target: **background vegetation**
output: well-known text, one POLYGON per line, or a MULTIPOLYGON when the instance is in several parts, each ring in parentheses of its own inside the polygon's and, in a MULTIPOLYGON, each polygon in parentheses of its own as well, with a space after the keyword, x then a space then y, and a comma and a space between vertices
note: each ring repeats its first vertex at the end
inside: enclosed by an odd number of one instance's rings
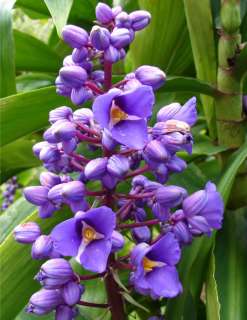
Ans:
MULTIPOLYGON (((179 268, 184 290, 182 295, 169 301, 152 302, 143 297, 125 295, 130 302, 129 319, 147 319, 161 307, 166 310, 167 320, 203 320, 245 320, 247 316, 246 290, 247 280, 247 162, 246 125, 242 102, 243 93, 247 94, 247 47, 244 43, 247 39, 247 1, 227 0, 168 0, 120 0, 113 3, 120 3, 126 11, 142 8, 152 13, 152 24, 139 35, 129 50, 125 64, 119 63, 115 68, 116 78, 142 64, 158 65, 168 76, 166 84, 157 94, 156 109, 175 101, 182 103, 194 94, 198 98, 199 120, 193 131, 195 145, 191 156, 181 154, 190 163, 184 173, 172 176, 171 182, 185 187, 191 192, 203 187, 209 179, 217 184, 225 202, 226 209, 223 229, 211 238, 202 237, 186 248, 179 268)), ((48 124, 48 111, 60 105, 71 105, 69 100, 55 94, 54 81, 63 59, 71 51, 59 37, 62 27, 68 22, 89 29, 95 17, 96 0, 0 0, 0 69, 1 155, 1 191, 6 190, 6 180, 16 174, 22 186, 36 184, 41 164, 32 154, 31 148, 34 143, 42 139, 42 131, 48 124)), ((35 318, 22 312, 29 297, 39 287, 33 279, 39 268, 40 262, 31 260, 29 249, 14 242, 11 233, 14 227, 24 220, 39 221, 43 230, 48 232, 52 227, 67 216, 68 212, 62 212, 47 220, 40 221, 33 206, 25 201, 19 189, 12 205, 0 215, 1 302, 2 320, 27 320, 35 318)), ((84 300, 105 302, 104 284, 97 279, 87 286, 84 300)), ((108 319, 109 315, 99 310, 82 307, 80 311, 82 319, 108 319)), ((122 277, 121 284, 127 284, 127 278, 122 277)), ((52 319, 51 315, 40 319, 52 319)), ((107 0, 108 5, 112 5, 112 0, 107 0)))

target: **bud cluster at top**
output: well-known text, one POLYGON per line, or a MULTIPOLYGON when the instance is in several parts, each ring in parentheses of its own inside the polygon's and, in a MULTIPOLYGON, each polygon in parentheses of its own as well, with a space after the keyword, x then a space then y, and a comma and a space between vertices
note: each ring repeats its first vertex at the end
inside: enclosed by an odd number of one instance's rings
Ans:
POLYGON ((96 8, 97 25, 93 27, 89 34, 83 29, 76 26, 66 26, 63 31, 63 38, 73 49, 72 55, 67 57, 56 81, 58 93, 70 97, 74 104, 82 105, 86 100, 92 99, 92 109, 81 106, 74 111, 69 107, 63 105, 49 112, 50 127, 43 134, 44 141, 38 143, 33 146, 34 155, 41 160, 47 171, 40 174, 40 185, 25 188, 24 193, 27 200, 38 207, 40 217, 44 219, 52 216, 64 206, 68 206, 71 211, 71 218, 56 225, 48 235, 43 235, 37 223, 29 222, 16 227, 14 235, 18 242, 32 244, 31 254, 33 259, 47 259, 36 278, 44 288, 33 295, 26 310, 36 314, 44 314, 56 309, 56 319, 75 319, 77 304, 84 304, 80 299, 85 289, 79 282, 86 278, 75 273, 64 257, 73 257, 86 270, 96 273, 98 277, 105 276, 122 266, 130 270, 129 280, 132 287, 138 292, 154 299, 174 297, 183 292, 176 266, 180 262, 182 248, 192 242, 194 238, 205 234, 210 236, 213 230, 221 227, 223 215, 223 202, 213 183, 208 182, 204 189, 189 195, 186 189, 179 186, 170 185, 168 180, 171 173, 180 173, 187 167, 186 162, 177 155, 178 151, 192 152, 193 140, 191 128, 197 120, 196 97, 191 98, 183 105, 175 102, 161 108, 156 116, 156 120, 153 126, 149 125, 155 102, 154 92, 165 83, 165 73, 157 67, 144 65, 129 73, 118 83, 112 84, 112 64, 125 56, 125 48, 133 41, 135 33, 148 25, 151 17, 148 12, 140 10, 128 14, 118 7, 112 9, 105 4, 99 3, 96 8), (128 255, 120 258, 122 249, 128 239, 134 244, 128 255), (105 71, 94 69, 93 62, 97 58, 105 71), (124 184, 130 189, 124 193, 119 191, 124 184), (84 151, 86 146, 94 156, 89 156, 84 151), (155 180, 145 177, 146 172, 155 180), (91 188, 97 184, 96 190, 91 188), (153 226, 157 226, 155 234, 153 226))

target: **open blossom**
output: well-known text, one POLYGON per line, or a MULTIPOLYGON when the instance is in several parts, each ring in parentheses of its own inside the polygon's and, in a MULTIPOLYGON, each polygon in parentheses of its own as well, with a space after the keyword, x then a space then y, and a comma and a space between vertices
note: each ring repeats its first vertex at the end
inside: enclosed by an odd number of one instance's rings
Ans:
POLYGON ((105 206, 103 206, 98 208, 92 209, 86 212, 78 212, 74 218, 65 221, 56 226, 52 231, 51 236, 54 242, 54 246, 57 251, 64 256, 74 256, 79 263, 86 269, 96 272, 101 272, 105 271, 108 257, 111 251, 112 245, 111 237, 116 224, 116 219, 115 215, 111 209, 105 206))
POLYGON ((100 124, 102 128, 107 128, 111 133, 113 138, 120 143, 132 148, 139 149, 143 148, 148 141, 147 128, 147 118, 151 116, 152 110, 154 103, 154 95, 152 89, 148 86, 142 86, 134 90, 123 92, 118 89, 112 89, 107 93, 96 98, 92 107, 96 121, 100 124))
POLYGON ((150 295, 154 298, 166 297, 169 298, 174 297, 182 292, 182 288, 175 265, 179 262, 181 254, 179 244, 175 237, 172 233, 168 233, 151 246, 145 243, 141 243, 136 246, 131 253, 131 261, 136 268, 131 278, 131 280, 137 291, 145 295, 150 295))

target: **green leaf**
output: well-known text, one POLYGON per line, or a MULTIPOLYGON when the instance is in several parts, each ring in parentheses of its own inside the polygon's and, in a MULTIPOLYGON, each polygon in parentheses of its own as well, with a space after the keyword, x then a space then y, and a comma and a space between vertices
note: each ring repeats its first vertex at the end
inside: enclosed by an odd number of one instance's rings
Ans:
POLYGON ((2 146, 30 133, 43 128, 48 124, 48 112, 56 107, 63 105, 70 105, 69 100, 56 94, 55 87, 48 87, 7 97, 0 100, 0 122, 1 128, 5 134, 2 136, 1 143, 2 146))
POLYGON ((217 284, 215 278, 215 261, 214 248, 212 248, 209 265, 206 281, 206 306, 207 320, 220 320, 220 306, 218 296, 217 284))
POLYGON ((39 20, 43 15, 43 19, 44 18, 50 17, 49 12, 43 0, 34 0, 36 1, 30 0, 17 0, 16 3, 16 7, 19 7, 23 9, 30 17, 34 19, 37 18, 37 14, 39 20))
POLYGON ((0 150, 0 160, 1 164, 0 177, 0 183, 6 180, 15 174, 23 170, 34 167, 38 166, 42 163, 32 154, 32 148, 34 141, 24 139, 20 139, 4 146, 0 150))
POLYGON ((16 201, 0 215, 0 243, 2 243, 6 237, 10 234, 17 225, 28 216, 35 212, 36 212, 36 207, 28 202, 27 202, 23 196, 16 201))
POLYGON ((174 76, 172 77, 168 77, 165 84, 159 91, 170 92, 190 92, 194 94, 199 93, 211 96, 215 96, 217 93, 217 89, 208 83, 197 79, 196 78, 186 77, 180 77, 174 76))
POLYGON ((19 71, 31 71, 52 72, 57 72, 61 66, 62 62, 61 58, 43 42, 25 33, 15 30, 14 35, 16 50, 16 69, 19 71))
POLYGON ((131 45, 127 60, 131 62, 131 69, 144 64, 156 65, 167 72, 165 73, 179 75, 189 67, 192 63, 192 57, 188 31, 186 24, 183 4, 181 0, 156 0, 155 4, 149 0, 139 0, 140 8, 148 11, 151 13, 152 17, 150 25, 144 30, 142 32, 138 32, 135 41, 131 45))
POLYGON ((126 292, 122 292, 122 295, 126 301, 127 301, 131 304, 143 310, 148 313, 150 313, 150 311, 145 307, 141 304, 139 303, 134 299, 126 292))
MULTIPOLYGON (((41 288, 33 278, 38 271, 43 261, 32 260, 30 254, 30 245, 23 245, 16 242, 11 234, 10 234, 1 245, 0 248, 1 262, 0 260, 1 272, 0 287, 5 289, 1 293, 1 319, 9 320, 13 320, 16 315, 22 310, 27 303, 31 294, 41 288)), ((40 226, 44 234, 49 233, 50 231, 55 225, 69 217, 68 211, 61 211, 54 214, 52 218, 42 220, 38 218, 36 212, 28 216, 22 223, 26 221, 36 221, 40 226)))
POLYGON ((62 28, 63 28, 67 21, 73 2, 73 0, 44 0, 45 3, 50 12, 53 19, 53 21, 57 29, 58 35, 61 35, 62 28))
POLYGON ((238 171, 239 167, 240 167, 247 157, 247 140, 241 147, 241 148, 232 154, 228 161, 228 164, 224 172, 223 176, 222 176, 218 185, 218 189, 222 196, 225 204, 227 203, 235 177, 238 171))
MULTIPOLYGON (((210 0, 183 0, 184 4, 187 22, 195 65, 198 79, 206 81, 213 85, 216 85, 216 75, 217 71, 216 60, 216 50, 215 46, 214 33, 211 10, 210 0)), ((204 110, 209 128, 210 136, 214 139, 216 136, 216 129, 215 118, 214 101, 208 97, 202 97, 202 101, 204 108, 204 110)))
POLYGON ((193 147, 193 155, 214 155, 220 152, 227 150, 228 148, 224 146, 218 146, 211 143, 213 142, 207 141, 203 142, 197 142, 193 147))
POLYGON ((0 97, 4 97, 12 94, 16 92, 15 81, 15 68, 14 47, 14 43, 12 31, 12 8, 16 0, 0 0, 0 60, 0 97))
POLYGON ((16 80, 17 92, 24 92, 37 89, 40 88, 53 85, 55 81, 55 77, 52 76, 47 74, 41 73, 26 73, 28 74, 23 74, 17 77, 16 76, 16 80))
POLYGON ((226 320, 245 320, 247 315, 246 292, 247 275, 246 271, 247 253, 247 245, 246 241, 247 227, 247 208, 244 208, 237 211, 229 211, 225 214, 223 230, 218 233, 215 251, 216 261, 216 277, 219 299, 221 305, 220 314, 221 319, 226 320))

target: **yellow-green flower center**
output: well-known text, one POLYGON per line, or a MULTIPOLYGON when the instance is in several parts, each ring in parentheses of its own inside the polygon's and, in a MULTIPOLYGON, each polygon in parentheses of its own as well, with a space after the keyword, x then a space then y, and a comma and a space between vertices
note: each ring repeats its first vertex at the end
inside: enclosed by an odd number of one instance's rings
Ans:
POLYGON ((111 120, 111 123, 114 125, 123 120, 127 119, 128 115, 123 111, 116 105, 115 106, 114 102, 111 108, 110 116, 111 120))
POLYGON ((87 228, 83 228, 82 235, 85 243, 88 243, 97 238, 97 237, 96 233, 94 229, 89 227, 85 227, 87 228))
POLYGON ((152 271, 154 267, 156 267, 160 266, 160 262, 155 261, 151 260, 146 257, 144 257, 142 261, 143 267, 146 272, 148 272, 152 271))

